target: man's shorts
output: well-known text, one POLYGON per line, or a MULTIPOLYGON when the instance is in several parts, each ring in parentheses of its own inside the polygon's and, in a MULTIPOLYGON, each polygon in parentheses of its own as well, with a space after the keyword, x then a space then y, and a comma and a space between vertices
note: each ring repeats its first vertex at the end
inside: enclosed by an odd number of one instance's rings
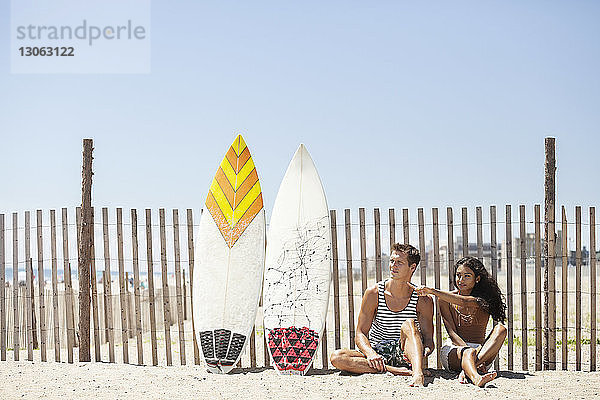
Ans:
POLYGON ((409 360, 406 355, 403 351, 401 347, 400 340, 383 340, 372 346, 375 351, 383 358, 385 365, 396 367, 402 367, 413 368, 409 360))

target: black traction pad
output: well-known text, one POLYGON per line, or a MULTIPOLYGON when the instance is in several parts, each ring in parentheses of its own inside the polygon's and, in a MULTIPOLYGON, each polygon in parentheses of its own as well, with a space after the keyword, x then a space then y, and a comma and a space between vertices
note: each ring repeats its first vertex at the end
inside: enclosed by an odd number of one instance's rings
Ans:
POLYGON ((246 340, 246 336, 224 329, 218 329, 213 331, 203 331, 199 333, 202 350, 206 362, 209 367, 220 369, 221 366, 232 366, 241 354, 246 340))

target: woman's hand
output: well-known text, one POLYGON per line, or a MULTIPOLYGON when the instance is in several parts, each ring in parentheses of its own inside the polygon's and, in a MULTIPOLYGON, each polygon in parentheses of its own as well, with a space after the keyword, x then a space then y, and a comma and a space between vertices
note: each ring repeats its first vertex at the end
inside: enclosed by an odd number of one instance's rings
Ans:
POLYGON ((407 283, 412 289, 416 291, 419 296, 423 296, 431 294, 433 294, 433 292, 431 288, 424 286, 417 286, 411 283, 412 282, 407 282, 407 283))

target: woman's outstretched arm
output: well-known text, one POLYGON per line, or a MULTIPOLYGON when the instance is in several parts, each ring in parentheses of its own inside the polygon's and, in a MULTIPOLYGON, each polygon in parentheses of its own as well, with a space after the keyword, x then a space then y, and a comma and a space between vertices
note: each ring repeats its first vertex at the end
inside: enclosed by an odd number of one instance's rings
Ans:
POLYGON ((431 294, 448 303, 454 304, 460 306, 466 306, 475 304, 479 304, 477 298, 473 296, 464 296, 457 293, 446 291, 436 289, 424 286, 417 286, 411 283, 412 282, 407 282, 417 293, 420 296, 431 294))

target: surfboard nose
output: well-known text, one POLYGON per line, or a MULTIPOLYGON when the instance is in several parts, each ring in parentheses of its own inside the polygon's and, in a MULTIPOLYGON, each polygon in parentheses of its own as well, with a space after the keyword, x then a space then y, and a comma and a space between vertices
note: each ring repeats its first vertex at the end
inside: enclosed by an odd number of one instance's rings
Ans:
POLYGON ((241 153, 247 146, 241 134, 238 134, 236 138, 234 140, 231 146, 239 157, 241 153))

